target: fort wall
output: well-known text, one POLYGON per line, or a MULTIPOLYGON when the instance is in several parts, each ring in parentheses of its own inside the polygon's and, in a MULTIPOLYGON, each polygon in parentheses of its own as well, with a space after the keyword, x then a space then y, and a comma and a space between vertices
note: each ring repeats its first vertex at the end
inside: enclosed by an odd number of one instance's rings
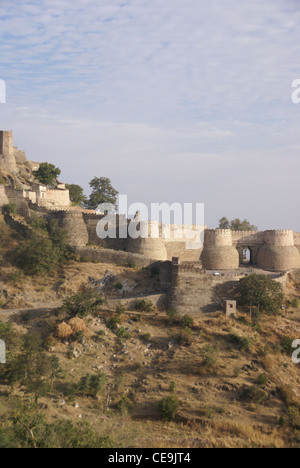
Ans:
POLYGON ((0 131, 0 169, 5 171, 14 173, 17 169, 16 160, 15 160, 13 144, 13 138, 12 131, 0 131))
POLYGON ((108 263, 127 266, 131 265, 140 268, 145 268, 151 265, 155 265, 161 263, 159 262, 157 263, 156 259, 148 258, 142 255, 121 251, 91 247, 72 246, 72 249, 75 254, 80 256, 82 260, 86 259, 93 262, 104 263, 108 263))

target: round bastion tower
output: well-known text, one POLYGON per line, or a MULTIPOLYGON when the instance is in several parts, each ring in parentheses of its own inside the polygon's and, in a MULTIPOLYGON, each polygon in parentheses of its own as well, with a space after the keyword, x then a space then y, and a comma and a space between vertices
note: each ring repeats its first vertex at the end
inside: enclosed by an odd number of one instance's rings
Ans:
POLYGON ((58 215, 60 226, 67 231, 67 235, 68 241, 70 245, 79 246, 85 246, 88 242, 88 234, 86 226, 81 212, 71 211, 70 212, 66 211, 60 211, 58 215))
POLYGON ((293 231, 289 230, 269 230, 264 232, 264 245, 259 248, 257 256, 257 266, 263 269, 274 271, 285 271, 289 269, 300 267, 300 257, 299 252, 294 243, 293 231))
POLYGON ((204 268, 212 270, 231 270, 239 267, 239 255, 237 249, 232 244, 232 233, 230 229, 218 229, 214 230, 210 229, 205 231, 204 236, 204 247, 201 256, 201 258, 204 268))
POLYGON ((128 229, 129 233, 128 252, 136 253, 155 260, 159 260, 164 261, 168 259, 167 252, 166 248, 161 237, 159 233, 158 223, 149 221, 142 221, 137 215, 133 222, 129 224, 128 229), (140 231, 141 236, 135 238, 131 235, 134 234, 134 230, 140 231), (133 227, 132 232, 131 231, 131 226, 133 227))

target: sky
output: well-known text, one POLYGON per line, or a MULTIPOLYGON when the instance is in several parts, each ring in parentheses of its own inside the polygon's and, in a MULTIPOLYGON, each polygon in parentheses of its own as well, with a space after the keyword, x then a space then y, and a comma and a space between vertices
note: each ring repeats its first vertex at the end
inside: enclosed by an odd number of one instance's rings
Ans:
POLYGON ((247 219, 261 229, 292 229, 300 232, 299 203, 300 104, 292 102, 293 81, 300 78, 300 0, 159 0, 13 0, 0 0, 0 79, 5 81, 7 90, 6 103, 0 105, 0 129, 14 131, 14 144, 25 151, 29 160, 52 162, 62 170, 60 180, 81 185, 88 195, 90 180, 95 177, 108 177, 119 192, 128 196, 129 203, 205 203, 205 223, 212 228, 217 227, 220 217, 247 219))

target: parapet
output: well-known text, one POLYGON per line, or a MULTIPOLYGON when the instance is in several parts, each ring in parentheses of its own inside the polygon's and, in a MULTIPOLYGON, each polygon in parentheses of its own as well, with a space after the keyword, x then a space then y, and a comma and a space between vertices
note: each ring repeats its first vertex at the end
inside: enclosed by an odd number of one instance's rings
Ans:
POLYGON ((292 230, 266 230, 264 233, 264 243, 268 245, 281 246, 293 246, 294 244, 294 235, 292 230))

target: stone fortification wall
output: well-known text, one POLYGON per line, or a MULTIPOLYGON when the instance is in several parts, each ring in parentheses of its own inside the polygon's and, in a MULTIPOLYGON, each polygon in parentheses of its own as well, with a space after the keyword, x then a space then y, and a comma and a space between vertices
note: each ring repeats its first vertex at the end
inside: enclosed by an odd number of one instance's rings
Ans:
POLYGON ((13 142, 13 138, 12 131, 0 131, 0 169, 9 172, 13 173, 17 170, 16 159, 15 161, 13 142))
POLYGON ((106 249, 89 247, 85 247, 73 246, 72 249, 76 255, 79 255, 81 259, 88 259, 89 261, 103 263, 109 263, 119 265, 130 265, 134 266, 138 268, 145 268, 151 265, 158 265, 161 263, 156 261, 156 259, 143 257, 144 256, 128 252, 106 249))
POLYGON ((0 208, 9 203, 9 201, 5 191, 5 186, 1 184, 0 185, 0 208))
POLYGON ((205 268, 211 270, 229 270, 239 268, 239 255, 237 250, 232 245, 232 231, 229 229, 219 229, 215 230, 205 230, 204 247, 201 256, 201 260, 205 268))

